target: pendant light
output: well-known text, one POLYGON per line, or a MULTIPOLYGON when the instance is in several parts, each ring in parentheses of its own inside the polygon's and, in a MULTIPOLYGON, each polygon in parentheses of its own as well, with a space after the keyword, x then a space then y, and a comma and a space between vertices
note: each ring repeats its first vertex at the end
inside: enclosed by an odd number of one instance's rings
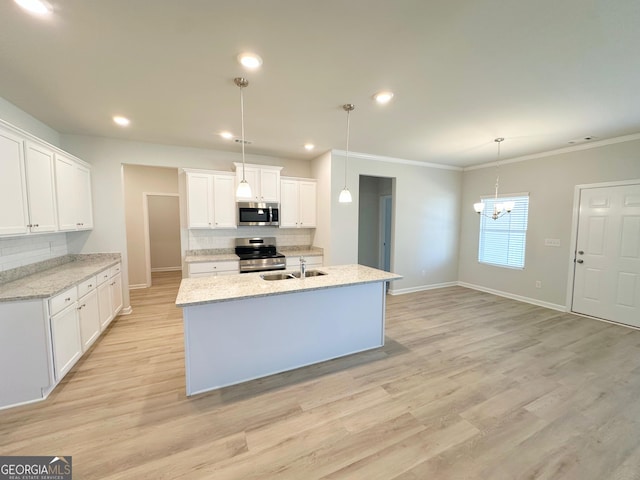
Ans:
POLYGON ((512 211, 514 207, 514 202, 510 201, 501 203, 498 203, 499 177, 500 144, 505 140, 502 136, 493 140, 498 144, 498 147, 496 165, 497 177, 496 177, 494 201, 493 203, 494 207, 491 214, 484 213, 485 203, 481 201, 474 204, 474 208, 475 212, 488 218, 495 220, 512 211))
POLYGON ((339 195, 339 203, 352 203, 352 196, 350 192, 347 187, 347 167, 349 155, 349 148, 350 126, 350 112, 356 107, 352 104, 344 104, 342 108, 347 112, 347 119, 346 142, 346 149, 345 170, 344 187, 339 195))
POLYGON ((244 115, 243 88, 248 87, 248 80, 241 77, 234 78, 234 82, 240 89, 241 124, 241 134, 242 156, 242 180, 238 185, 236 193, 236 197, 242 199, 248 199, 252 198, 251 188, 245 177, 245 142, 244 115))

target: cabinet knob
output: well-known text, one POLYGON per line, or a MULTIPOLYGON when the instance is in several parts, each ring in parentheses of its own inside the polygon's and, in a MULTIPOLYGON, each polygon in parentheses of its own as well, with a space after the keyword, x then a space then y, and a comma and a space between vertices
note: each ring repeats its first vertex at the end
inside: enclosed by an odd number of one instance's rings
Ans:
POLYGON ((92 288, 92 286, 94 285, 90 284, 89 283, 88 288, 92 288))
POLYGON ((31 224, 26 225, 27 228, 31 228, 34 226, 31 224))
POLYGON ((67 298, 65 298, 65 302, 68 302, 72 299, 69 297, 67 298))

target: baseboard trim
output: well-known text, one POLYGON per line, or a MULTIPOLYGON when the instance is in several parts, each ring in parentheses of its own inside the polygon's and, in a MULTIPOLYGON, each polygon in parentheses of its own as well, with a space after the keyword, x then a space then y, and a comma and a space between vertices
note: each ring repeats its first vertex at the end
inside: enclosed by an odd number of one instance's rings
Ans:
POLYGON ((119 313, 118 315, 128 315, 132 314, 133 310, 131 306, 130 306, 123 308, 119 313))
POLYGON ((179 271, 183 270, 181 266, 177 266, 175 267, 167 267, 151 268, 151 272, 153 273, 162 272, 179 271))
POLYGON ((400 295, 418 292, 423 291, 436 289, 449 287, 458 285, 458 282, 448 282, 444 283, 425 285, 417 287, 412 287, 401 289, 390 289, 389 292, 390 295, 400 295))
POLYGON ((150 286, 146 284, 132 284, 134 285, 129 285, 129 290, 142 289, 147 288, 150 286))
POLYGON ((543 301, 528 297, 522 296, 477 285, 464 282, 457 282, 457 285, 463 287, 468 288, 503 297, 543 307, 562 312, 567 312, 569 311, 566 306, 543 301))

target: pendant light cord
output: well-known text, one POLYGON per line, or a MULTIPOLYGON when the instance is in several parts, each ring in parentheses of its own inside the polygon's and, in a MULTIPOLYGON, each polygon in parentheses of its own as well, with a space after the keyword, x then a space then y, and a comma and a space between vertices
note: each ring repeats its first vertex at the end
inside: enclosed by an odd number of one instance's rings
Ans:
POLYGON ((245 140, 244 117, 244 113, 243 90, 243 86, 240 86, 240 93, 241 115, 241 137, 242 151, 243 173, 243 177, 242 181, 245 182, 245 140))
POLYGON ((350 127, 350 116, 351 110, 347 110, 347 126, 346 147, 345 172, 345 178, 344 189, 348 188, 347 187, 347 167, 349 156, 349 149, 350 127))
POLYGON ((501 137, 494 139, 494 141, 499 144, 498 145, 497 157, 496 162, 496 182, 495 186, 494 207, 494 214, 497 208, 497 203, 499 184, 499 174, 500 158, 500 154, 501 142, 505 139, 501 137))

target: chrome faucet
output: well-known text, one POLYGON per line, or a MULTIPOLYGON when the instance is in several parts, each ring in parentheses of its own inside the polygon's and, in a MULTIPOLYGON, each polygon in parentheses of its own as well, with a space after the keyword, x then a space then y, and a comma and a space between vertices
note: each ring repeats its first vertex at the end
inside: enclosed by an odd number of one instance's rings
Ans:
POLYGON ((301 255, 300 260, 300 278, 303 279, 305 278, 306 274, 306 260, 301 255))

